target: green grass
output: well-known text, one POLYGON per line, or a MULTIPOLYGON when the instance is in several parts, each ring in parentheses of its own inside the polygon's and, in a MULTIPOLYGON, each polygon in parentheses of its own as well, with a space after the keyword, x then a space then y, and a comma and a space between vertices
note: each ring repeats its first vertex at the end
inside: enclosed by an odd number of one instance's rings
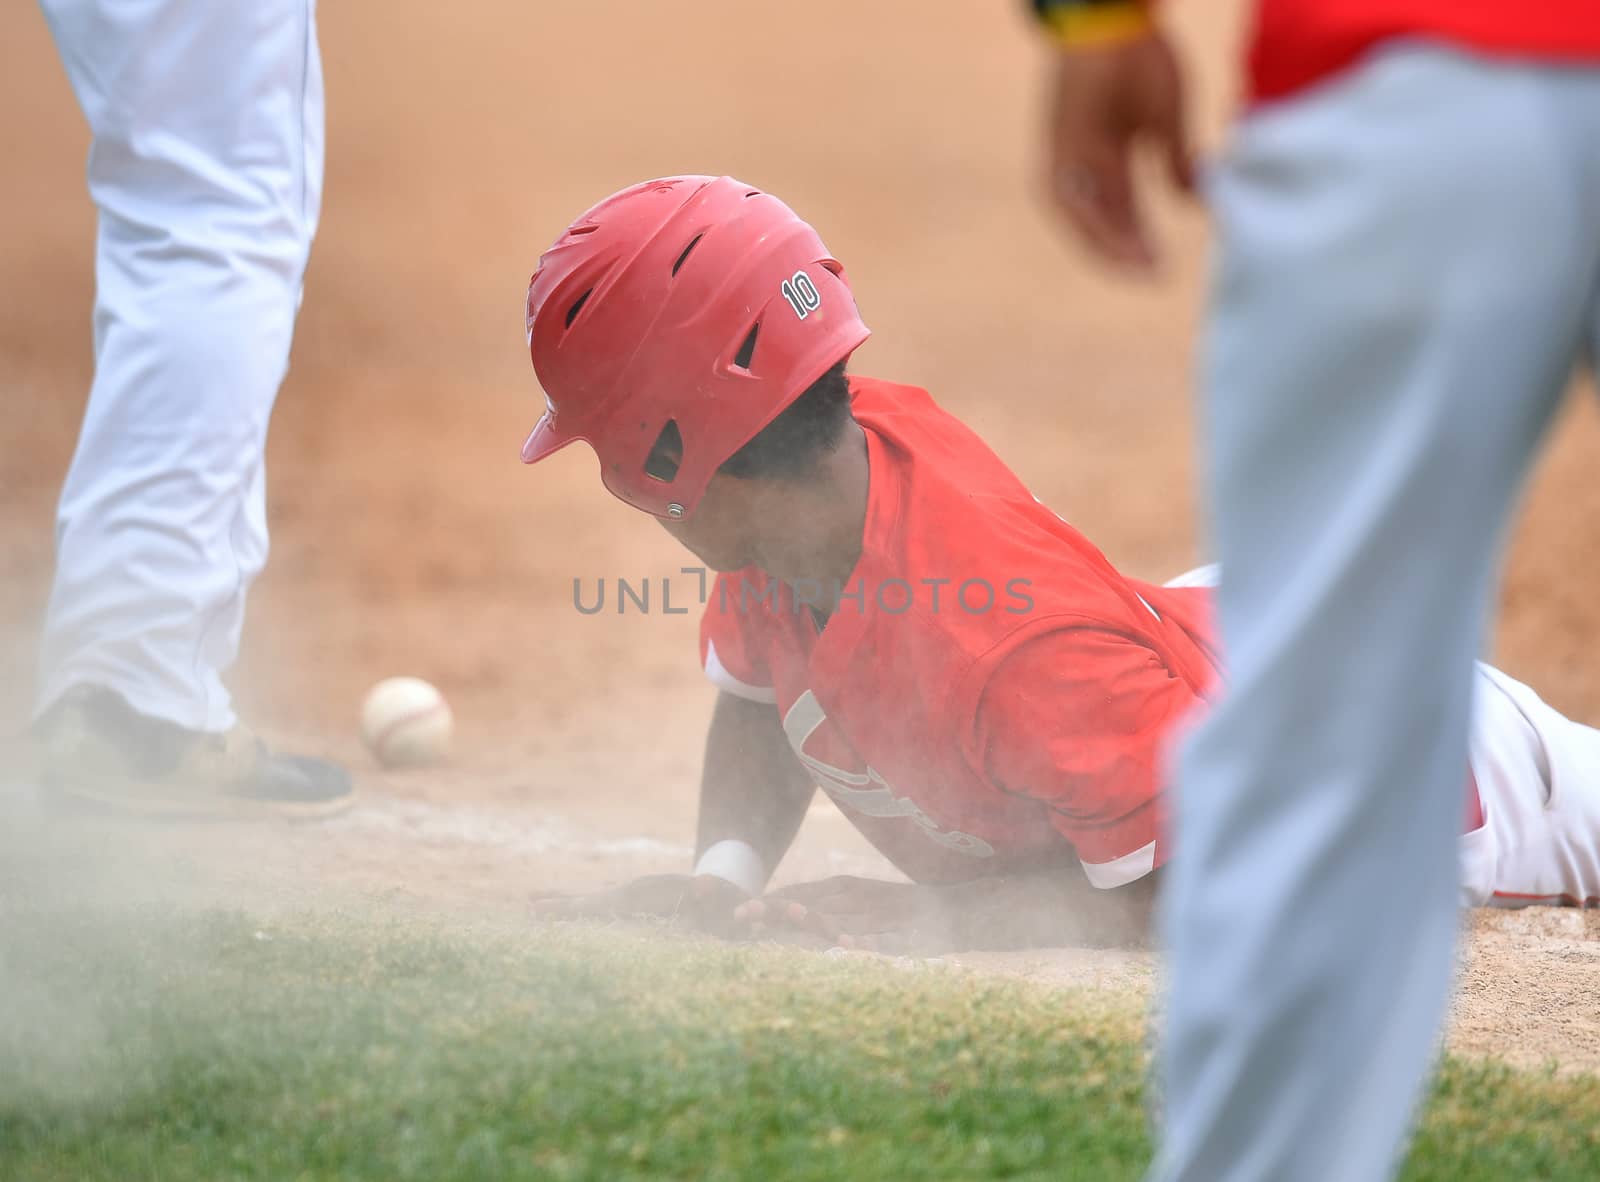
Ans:
MULTIPOLYGON (((245 916, 0 910, 0 1179, 607 1179, 1137 1179, 1150 1151, 1141 1091, 1144 1061, 1137 1010, 1095 995, 1053 992, 946 971, 583 929, 474 929, 328 913, 260 923, 245 916)), ((1600 1082, 1519 1075, 1498 1067, 1452 1063, 1442 1078, 1406 1177, 1458 1181, 1600 1178, 1600 1082)))

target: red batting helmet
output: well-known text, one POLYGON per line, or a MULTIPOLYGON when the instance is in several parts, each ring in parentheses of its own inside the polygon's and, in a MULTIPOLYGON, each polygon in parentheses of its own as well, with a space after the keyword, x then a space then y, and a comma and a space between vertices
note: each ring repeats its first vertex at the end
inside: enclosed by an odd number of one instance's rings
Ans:
POLYGON ((534 368, 547 397, 547 411, 522 447, 522 459, 531 464, 577 439, 588 441, 599 457, 604 483, 615 496, 656 516, 683 517, 692 512, 716 470, 822 375, 869 337, 841 268, 809 225, 777 198, 729 177, 678 176, 637 184, 609 197, 584 214, 542 255, 530 283, 526 309, 528 341, 534 368), (674 473, 646 472, 646 463, 658 440, 674 424, 681 439, 682 459, 674 473))

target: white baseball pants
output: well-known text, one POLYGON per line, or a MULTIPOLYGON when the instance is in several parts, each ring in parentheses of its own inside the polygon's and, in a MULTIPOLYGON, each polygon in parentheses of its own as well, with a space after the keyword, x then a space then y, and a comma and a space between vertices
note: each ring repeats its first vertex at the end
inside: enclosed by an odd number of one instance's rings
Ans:
MULTIPOLYGON (((1480 661, 1474 671, 1468 748, 1469 792, 1476 793, 1476 822, 1463 832, 1459 844, 1460 902, 1463 907, 1600 906, 1600 730, 1574 721, 1544 702, 1532 688, 1480 661)), ((1222 568, 1216 563, 1191 570, 1165 583, 1168 587, 1218 587, 1222 568)))
POLYGON ((90 682, 117 690, 138 710, 194 729, 225 730, 235 719, 221 676, 236 658, 246 594, 268 555, 263 454, 270 414, 286 366, 322 185, 323 93, 313 0, 254 0, 244 3, 167 0, 41 0, 92 137, 87 182, 98 212, 95 375, 79 440, 58 508, 56 574, 47 614, 38 698, 41 712, 73 685, 90 682))

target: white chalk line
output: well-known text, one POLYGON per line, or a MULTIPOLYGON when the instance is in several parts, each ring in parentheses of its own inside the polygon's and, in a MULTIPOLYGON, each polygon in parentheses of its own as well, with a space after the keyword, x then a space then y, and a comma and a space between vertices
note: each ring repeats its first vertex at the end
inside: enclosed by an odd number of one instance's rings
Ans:
POLYGON ((691 846, 643 836, 602 837, 586 833, 559 817, 487 809, 472 805, 443 806, 421 801, 367 796, 349 812, 325 822, 323 828, 396 836, 424 843, 486 847, 523 854, 559 853, 598 856, 636 856, 687 859, 693 855, 691 846))

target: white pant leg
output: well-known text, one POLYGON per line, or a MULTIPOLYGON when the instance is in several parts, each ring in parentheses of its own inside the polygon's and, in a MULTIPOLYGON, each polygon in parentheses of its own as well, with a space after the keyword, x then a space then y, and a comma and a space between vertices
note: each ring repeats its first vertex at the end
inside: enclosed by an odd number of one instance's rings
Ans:
MULTIPOLYGON (((1532 689, 1482 661, 1475 668, 1473 708, 1469 733, 1470 767, 1485 823, 1461 837, 1461 906, 1516 907, 1534 905, 1600 906, 1600 731, 1573 721, 1543 702, 1532 689)), ((1216 587, 1220 581, 1220 563, 1192 569, 1164 583, 1169 587, 1216 587)))
POLYGON ((1487 62, 1413 46, 1380 54, 1336 80, 1244 120, 1213 191, 1220 235, 1204 372, 1214 546, 1226 572, 1217 607, 1231 674, 1220 701, 1184 744, 1174 810, 1176 849, 1163 894, 1170 972, 1163 1070, 1166 1124, 1153 1177, 1164 1182, 1366 1182, 1391 1173, 1431 1060, 1450 981, 1457 914, 1457 861, 1473 672, 1508 508, 1581 345, 1600 272, 1600 73, 1487 62))
POLYGON ((1600 731, 1573 721, 1548 705, 1529 687, 1488 666, 1479 665, 1471 742, 1472 767, 1483 807, 1484 826, 1463 838, 1462 902, 1467 905, 1517 907, 1537 904, 1600 906, 1600 731))
POLYGON ((92 135, 87 182, 99 213, 94 383, 57 518, 57 568, 44 635, 38 703, 41 711, 72 685, 91 682, 118 690, 140 711, 198 729, 224 730, 234 719, 221 675, 235 659, 247 590, 266 558, 263 454, 270 414, 286 365, 306 260, 318 217, 322 178, 323 96, 313 0, 198 3, 181 0, 41 0, 92 135))

